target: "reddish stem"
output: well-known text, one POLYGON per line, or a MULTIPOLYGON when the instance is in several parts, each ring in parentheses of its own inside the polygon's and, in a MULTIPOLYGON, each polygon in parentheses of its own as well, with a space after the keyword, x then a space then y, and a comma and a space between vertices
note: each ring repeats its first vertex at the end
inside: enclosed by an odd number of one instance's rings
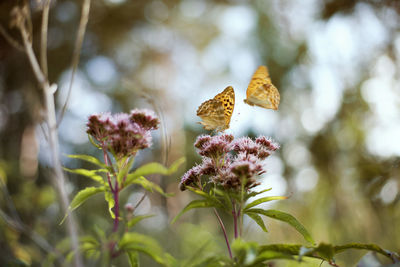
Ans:
POLYGON ((237 219, 238 217, 236 211, 236 204, 234 200, 233 203, 233 210, 232 210, 234 225, 234 238, 237 239, 238 237, 238 228, 237 219))
POLYGON ((226 230, 222 221, 220 217, 215 208, 214 207, 214 212, 219 222, 224 235, 228 250, 231 260, 233 258, 230 246, 229 241, 227 237, 226 230))

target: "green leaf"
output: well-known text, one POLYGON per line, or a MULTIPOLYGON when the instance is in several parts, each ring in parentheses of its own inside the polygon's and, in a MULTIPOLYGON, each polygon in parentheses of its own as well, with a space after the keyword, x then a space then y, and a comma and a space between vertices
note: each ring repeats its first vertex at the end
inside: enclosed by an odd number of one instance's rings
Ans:
POLYGON ((127 175, 124 185, 128 185, 132 184, 135 179, 139 179, 138 178, 146 175, 155 174, 160 174, 165 175, 168 173, 168 169, 161 164, 159 163, 153 162, 144 165, 138 168, 133 172, 127 175))
POLYGON ((331 244, 321 243, 320 243, 317 248, 316 247, 313 251, 313 253, 318 253, 319 256, 324 259, 329 261, 329 260, 333 259, 335 253, 334 250, 333 246, 331 244))
POLYGON ((247 266, 253 262, 257 255, 258 251, 258 244, 255 242, 246 242, 240 238, 236 238, 238 239, 235 239, 232 245, 232 250, 235 256, 235 260, 238 264, 240 266, 247 266))
POLYGON ((87 199, 96 194, 105 191, 105 187, 104 186, 102 187, 87 187, 77 193, 71 202, 67 212, 64 216, 64 217, 60 223, 60 225, 62 224, 67 217, 69 213, 70 212, 71 212, 77 208, 84 203, 87 199))
POLYGON ((300 234, 302 234, 305 239, 306 240, 311 243, 315 243, 311 236, 305 228, 296 218, 291 215, 290 214, 275 210, 252 209, 251 209, 245 210, 245 214, 251 213, 255 213, 259 214, 275 219, 283 221, 289 224, 295 228, 300 234))
POLYGON ((255 221, 262 229, 264 232, 268 232, 268 231, 265 225, 263 220, 262 219, 258 214, 254 213, 246 213, 249 217, 255 221))
POLYGON ((90 236, 85 236, 80 238, 80 244, 79 248, 81 252, 85 254, 86 257, 91 258, 98 258, 100 254, 100 244, 94 237, 90 236))
POLYGON ((131 267, 139 267, 139 254, 135 251, 127 251, 126 253, 128 257, 129 261, 131 267))
POLYGON ((179 213, 178 214, 171 222, 171 224, 175 223, 177 219, 183 215, 183 214, 192 209, 197 208, 202 208, 213 207, 214 205, 208 201, 203 199, 199 200, 194 200, 192 201, 179 213))
POLYGON ((174 194, 169 194, 164 192, 161 187, 154 183, 148 180, 144 177, 142 176, 133 181, 132 184, 137 184, 141 185, 144 189, 150 192, 154 192, 155 191, 167 197, 168 197, 174 194))
MULTIPOLYGON (((121 184, 124 178, 127 174, 131 168, 134 162, 134 157, 130 157, 126 165, 122 166, 124 167, 119 166, 119 170, 117 178, 118 183, 121 184)), ((126 161, 126 157, 123 161, 124 162, 126 161)), ((118 164, 121 165, 123 164, 118 164)))
POLYGON ((153 174, 169 175, 175 172, 178 168, 185 160, 185 158, 181 158, 172 163, 170 168, 169 169, 162 165, 162 164, 154 162, 146 164, 138 168, 133 172, 127 175, 126 182, 125 180, 125 185, 129 185, 130 184, 136 179, 142 176, 153 174))
POLYGON ((96 147, 99 149, 101 149, 101 146, 96 143, 93 139, 91 135, 88 134, 88 138, 91 143, 96 147))
POLYGON ((399 255, 394 252, 382 249, 382 248, 375 244, 370 244, 352 243, 333 247, 335 255, 349 249, 360 249, 372 251, 379 253, 394 260, 394 259, 400 261, 400 259, 399 255))
POLYGON ((369 244, 351 243, 339 246, 334 246, 331 244, 321 243, 317 246, 312 246, 312 247, 295 244, 276 244, 264 245, 259 247, 259 253, 270 251, 278 252, 294 256, 299 256, 299 260, 305 256, 307 257, 323 259, 328 261, 333 260, 334 255, 335 255, 349 249, 362 249, 376 252, 381 254, 393 260, 394 262, 399 259, 397 254, 383 249, 378 246, 374 244, 369 244))
POLYGON ((302 245, 294 244, 268 244, 270 245, 266 245, 260 246, 259 250, 260 252, 269 251, 273 251, 287 254, 292 255, 298 255, 301 247, 302 247, 302 245))
POLYGON ((86 187, 86 188, 78 192, 75 196, 71 202, 70 207, 71 211, 74 210, 84 203, 88 198, 98 193, 103 192, 105 191, 105 187, 86 187))
POLYGON ((97 174, 98 170, 77 169, 71 169, 64 167, 63 169, 68 172, 78 174, 89 178, 104 185, 105 183, 102 177, 103 176, 101 176, 97 174))
POLYGON ((279 259, 285 259, 294 260, 296 259, 292 256, 284 253, 272 251, 267 251, 260 253, 257 257, 255 261, 258 262, 262 262, 266 260, 279 259))
POLYGON ((127 222, 127 227, 132 227, 142 220, 148 218, 155 216, 156 215, 137 215, 139 216, 134 216, 132 219, 127 222))
POLYGON ((165 255, 162 249, 155 240, 145 235, 137 233, 131 232, 126 232, 123 236, 119 243, 119 247, 121 251, 134 252, 132 251, 145 253, 158 263, 164 264, 165 260, 165 255))
POLYGON ((250 198, 266 192, 271 190, 273 188, 269 188, 258 192, 254 191, 250 192, 251 193, 246 194, 244 200, 246 201, 250 198))
MULTIPOLYGON (((217 198, 211 194, 212 195, 208 194, 207 193, 196 188, 190 187, 189 186, 185 188, 204 198, 209 202, 214 204, 212 205, 215 207, 216 207, 229 210, 229 212, 232 210, 231 207, 226 208, 222 202, 217 198)), ((229 203, 230 205, 230 202, 229 203)))
POLYGON ((79 159, 89 162, 98 166, 102 168, 109 169, 109 167, 105 164, 101 162, 101 161, 94 157, 89 155, 66 155, 70 158, 79 159))
POLYGON ((115 215, 112 209, 115 205, 115 201, 114 196, 111 192, 107 190, 105 193, 105 199, 108 204, 108 209, 110 214, 113 220, 114 218, 115 220, 115 215))
POLYGON ((181 165, 186 161, 186 158, 185 157, 181 157, 171 164, 168 170, 168 175, 170 175, 176 172, 181 165))
POLYGON ((258 199, 246 205, 247 206, 243 209, 245 210, 249 209, 253 207, 262 203, 268 202, 274 200, 279 200, 286 199, 289 197, 281 196, 269 196, 271 197, 266 197, 258 199))

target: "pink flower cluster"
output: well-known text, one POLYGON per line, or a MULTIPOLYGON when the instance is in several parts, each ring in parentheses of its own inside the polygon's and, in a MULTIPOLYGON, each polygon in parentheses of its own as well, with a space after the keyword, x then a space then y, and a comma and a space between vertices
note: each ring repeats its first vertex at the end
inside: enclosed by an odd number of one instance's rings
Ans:
POLYGON ((208 184, 209 182, 222 186, 227 189, 239 190, 243 186, 246 190, 258 185, 256 177, 266 172, 262 163, 271 153, 279 149, 279 145, 273 142, 268 138, 264 136, 260 136, 254 140, 248 137, 239 138, 235 140, 233 135, 225 134, 215 136, 203 135, 198 137, 194 145, 202 157, 202 163, 193 167, 182 176, 180 184, 180 188, 183 192, 187 186, 202 188, 202 176, 209 176, 208 184))
POLYGON ((154 130, 158 128, 159 120, 153 111, 144 109, 133 109, 130 114, 120 113, 112 115, 111 113, 94 114, 89 117, 87 125, 87 133, 97 140, 102 148, 111 151, 118 159, 127 156, 131 156, 136 154, 138 150, 149 147, 152 143, 151 130, 154 130))

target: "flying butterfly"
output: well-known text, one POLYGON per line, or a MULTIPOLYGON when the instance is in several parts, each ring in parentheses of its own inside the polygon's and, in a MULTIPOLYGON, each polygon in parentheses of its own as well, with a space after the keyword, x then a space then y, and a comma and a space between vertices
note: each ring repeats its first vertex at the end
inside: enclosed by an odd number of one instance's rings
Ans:
POLYGON ((280 100, 280 95, 278 89, 272 84, 267 67, 265 66, 259 66, 253 75, 247 89, 246 94, 246 98, 243 102, 252 106, 254 105, 268 109, 273 109, 277 111, 280 100))
POLYGON ((197 111, 197 115, 203 120, 199 123, 203 125, 205 130, 210 130, 223 131, 229 128, 229 126, 234 107, 235 101, 235 95, 234 90, 231 86, 227 86, 222 92, 218 94, 212 99, 207 100, 200 105, 197 111))

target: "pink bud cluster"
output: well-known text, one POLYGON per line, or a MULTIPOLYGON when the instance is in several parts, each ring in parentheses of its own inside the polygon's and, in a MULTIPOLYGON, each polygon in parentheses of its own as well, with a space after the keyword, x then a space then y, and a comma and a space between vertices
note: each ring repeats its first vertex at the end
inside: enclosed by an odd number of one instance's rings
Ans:
POLYGON ((207 182, 222 186, 227 189, 238 190, 243 187, 247 190, 259 184, 256 179, 260 175, 266 172, 263 162, 271 153, 279 149, 279 145, 275 143, 270 139, 264 136, 260 136, 254 140, 248 137, 239 138, 235 140, 233 135, 225 134, 215 136, 203 135, 198 137, 194 145, 197 149, 198 153, 202 156, 202 163, 193 167, 182 176, 180 184, 180 188, 183 192, 186 186, 201 187, 201 177, 208 176, 207 182))
POLYGON ((144 109, 133 109, 130 114, 122 113, 113 114, 109 113, 94 114, 89 117, 87 125, 87 133, 93 137, 97 141, 98 141, 101 147, 110 151, 115 155, 117 159, 127 156, 131 156, 136 154, 138 150, 149 147, 152 143, 151 130, 157 129, 159 124, 159 120, 153 111, 144 109))

